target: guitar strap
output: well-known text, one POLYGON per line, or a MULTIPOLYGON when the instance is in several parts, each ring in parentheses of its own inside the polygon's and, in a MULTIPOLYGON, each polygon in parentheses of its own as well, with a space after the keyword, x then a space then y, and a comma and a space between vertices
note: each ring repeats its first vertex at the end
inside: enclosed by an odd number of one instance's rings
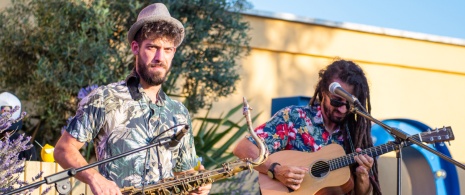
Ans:
POLYGON ((348 138, 351 149, 352 154, 354 151, 355 153, 355 148, 353 143, 352 140, 349 128, 348 129, 348 125, 349 124, 345 123, 345 130, 347 133, 348 138))
MULTIPOLYGON (((349 124, 345 123, 345 130, 346 130, 349 141, 351 148, 353 154, 355 152, 355 148, 353 143, 352 140, 351 135, 349 130, 348 125, 349 124)), ((370 172, 369 172, 371 176, 373 175, 372 168, 370 168, 370 172)))

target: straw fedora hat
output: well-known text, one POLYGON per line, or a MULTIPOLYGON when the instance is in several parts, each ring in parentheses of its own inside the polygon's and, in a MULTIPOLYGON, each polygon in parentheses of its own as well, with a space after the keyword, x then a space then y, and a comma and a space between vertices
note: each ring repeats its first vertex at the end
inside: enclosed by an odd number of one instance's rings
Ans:
POLYGON ((178 20, 172 17, 171 16, 167 8, 164 4, 160 3, 154 3, 144 8, 139 14, 137 20, 131 27, 128 32, 128 40, 130 44, 131 44, 134 39, 134 37, 137 32, 145 23, 149 22, 162 21, 162 20, 168 22, 181 29, 182 29, 181 34, 181 41, 175 46, 177 47, 180 45, 184 37, 184 28, 181 22, 178 20))

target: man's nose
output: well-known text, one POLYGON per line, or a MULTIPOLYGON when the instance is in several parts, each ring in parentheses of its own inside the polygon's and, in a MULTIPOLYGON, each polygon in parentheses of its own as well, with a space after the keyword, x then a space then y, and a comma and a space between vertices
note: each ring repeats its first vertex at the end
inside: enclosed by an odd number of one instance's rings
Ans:
POLYGON ((345 113, 349 110, 347 109, 346 105, 342 105, 344 106, 337 107, 338 111, 344 114, 345 113))
POLYGON ((161 62, 164 56, 164 53, 162 49, 158 49, 156 52, 154 57, 153 60, 154 63, 158 63, 161 62))

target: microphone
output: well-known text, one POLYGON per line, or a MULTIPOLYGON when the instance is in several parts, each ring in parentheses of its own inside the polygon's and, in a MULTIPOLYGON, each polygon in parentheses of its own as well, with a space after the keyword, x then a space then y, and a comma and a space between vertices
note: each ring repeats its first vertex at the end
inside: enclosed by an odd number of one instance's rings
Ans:
POLYGON ((174 147, 178 145, 182 138, 187 132, 189 127, 188 125, 184 125, 184 128, 179 131, 172 140, 169 144, 170 147, 174 147))
POLYGON ((356 97, 344 90, 338 82, 332 82, 329 87, 329 92, 330 90, 331 94, 338 95, 342 97, 347 100, 350 104, 352 104, 356 103, 360 105, 360 103, 356 97))

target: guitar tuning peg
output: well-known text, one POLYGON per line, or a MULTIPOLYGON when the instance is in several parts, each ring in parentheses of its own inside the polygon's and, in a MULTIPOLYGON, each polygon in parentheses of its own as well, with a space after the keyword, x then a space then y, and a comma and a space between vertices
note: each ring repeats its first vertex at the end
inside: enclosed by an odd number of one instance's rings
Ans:
POLYGON ((444 146, 444 142, 440 142, 440 146, 444 146))
POLYGON ((448 145, 451 146, 450 141, 448 141, 448 145))

